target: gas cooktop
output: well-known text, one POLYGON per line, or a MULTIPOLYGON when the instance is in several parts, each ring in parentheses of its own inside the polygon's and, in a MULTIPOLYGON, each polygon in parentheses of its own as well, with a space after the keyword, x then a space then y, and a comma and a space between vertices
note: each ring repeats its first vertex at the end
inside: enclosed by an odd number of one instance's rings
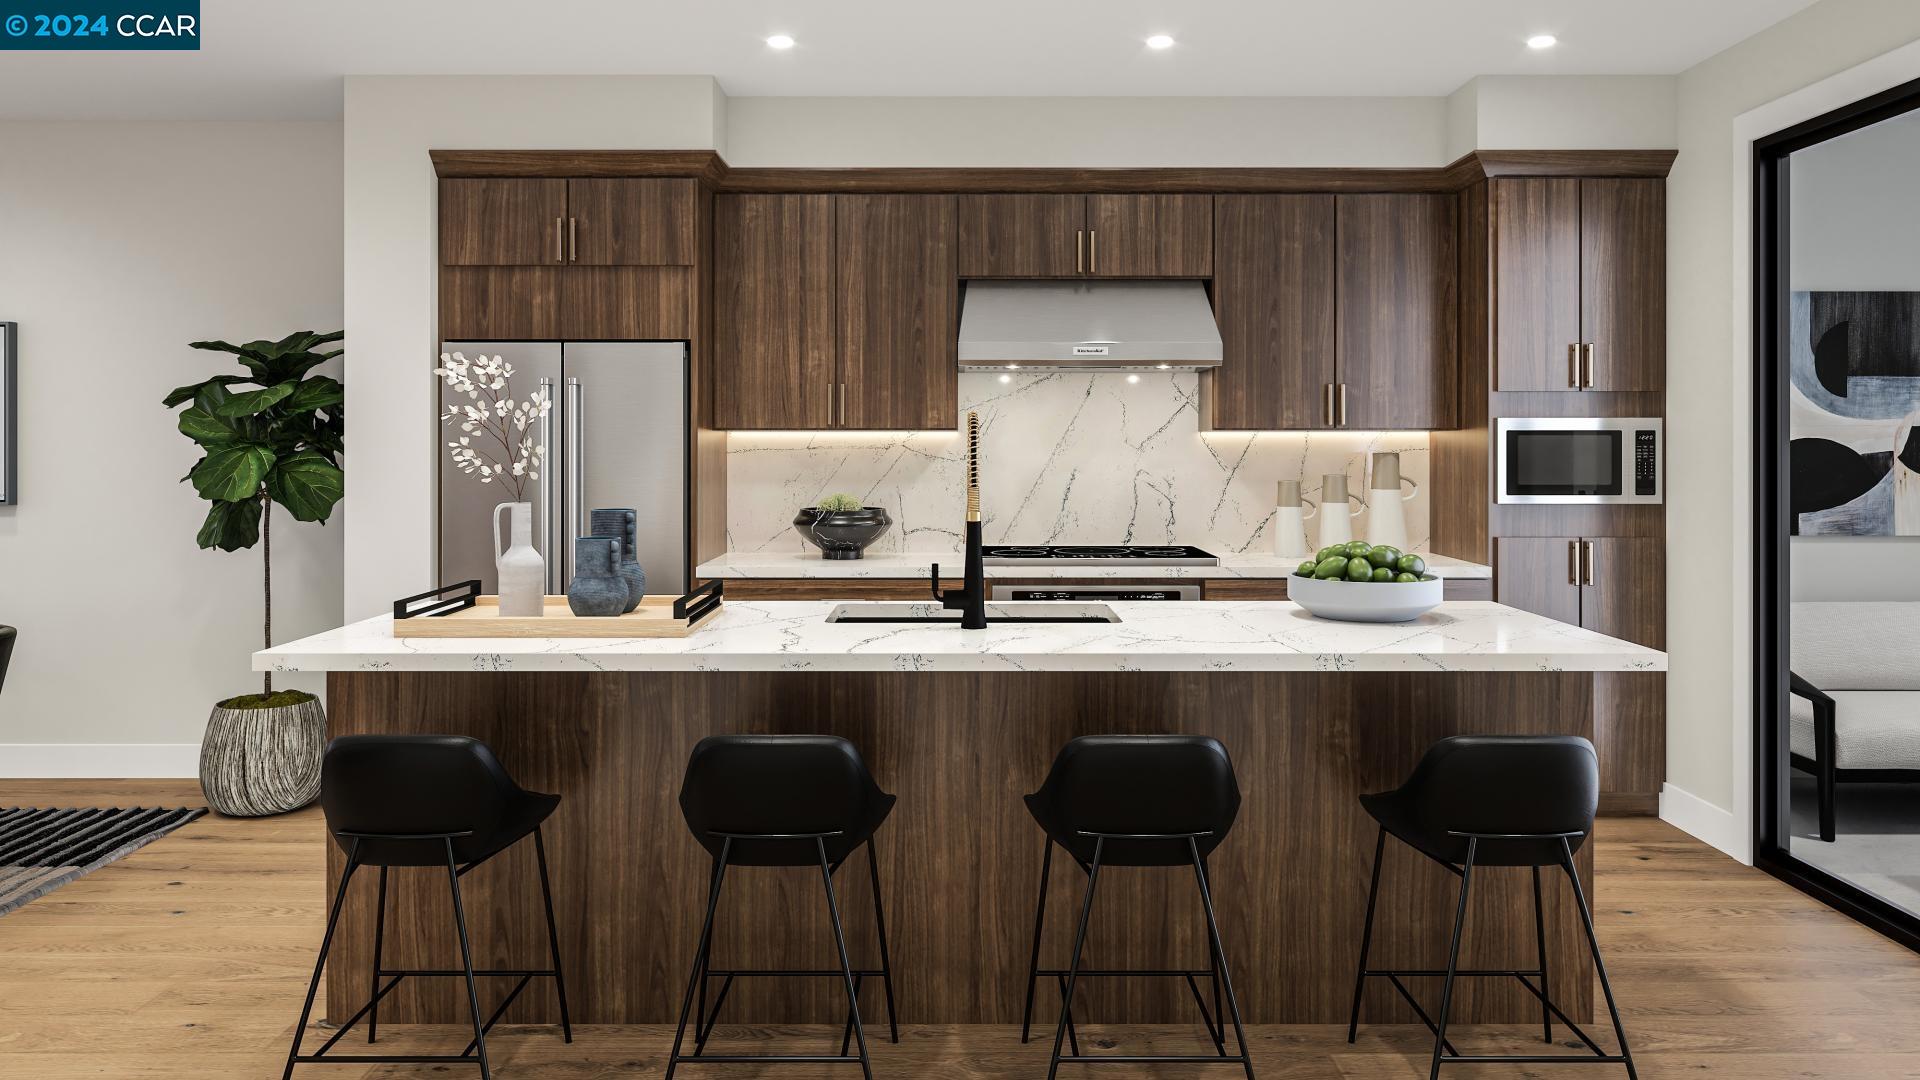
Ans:
POLYGON ((983 561, 988 564, 1037 566, 1073 562, 1095 565, 1180 566, 1218 566, 1219 558, 1197 547, 1181 545, 1040 546, 988 545, 983 548, 983 561))

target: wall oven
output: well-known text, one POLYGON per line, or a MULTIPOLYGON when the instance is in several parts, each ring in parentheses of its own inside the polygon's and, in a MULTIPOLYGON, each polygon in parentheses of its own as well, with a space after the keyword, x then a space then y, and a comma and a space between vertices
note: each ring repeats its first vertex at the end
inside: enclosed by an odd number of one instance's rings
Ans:
POLYGON ((1659 418, 1527 418, 1497 418, 1495 422, 1496 502, 1506 504, 1657 504, 1663 501, 1663 421, 1659 418))

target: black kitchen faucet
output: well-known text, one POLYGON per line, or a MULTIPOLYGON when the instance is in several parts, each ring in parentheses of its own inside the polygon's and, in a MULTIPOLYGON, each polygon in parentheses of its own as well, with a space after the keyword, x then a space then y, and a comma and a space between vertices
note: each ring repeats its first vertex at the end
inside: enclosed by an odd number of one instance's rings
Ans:
POLYGON ((978 467, 979 419, 976 411, 969 411, 967 419, 968 440, 967 453, 967 500, 963 586, 958 590, 941 590, 938 562, 931 567, 931 580, 933 595, 945 609, 959 609, 962 613, 960 624, 963 629, 986 629, 985 595, 978 467))

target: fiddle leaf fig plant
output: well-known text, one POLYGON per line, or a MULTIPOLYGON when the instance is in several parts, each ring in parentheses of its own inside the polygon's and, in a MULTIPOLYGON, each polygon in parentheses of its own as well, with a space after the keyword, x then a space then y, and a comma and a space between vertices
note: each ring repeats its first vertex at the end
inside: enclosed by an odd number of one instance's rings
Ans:
MULTIPOLYGON (((343 332, 297 331, 277 341, 258 340, 236 345, 223 341, 192 341, 190 348, 232 354, 246 372, 222 374, 172 390, 162 402, 169 409, 188 404, 178 417, 177 428, 204 452, 183 480, 211 504, 196 537, 199 547, 231 551, 263 544, 264 640, 271 647, 271 506, 278 503, 298 521, 325 523, 344 494, 344 474, 338 457, 343 451, 343 386, 332 377, 310 374, 314 368, 345 351, 322 348, 345 337, 343 332)), ((270 673, 264 677, 266 692, 272 691, 270 673)))

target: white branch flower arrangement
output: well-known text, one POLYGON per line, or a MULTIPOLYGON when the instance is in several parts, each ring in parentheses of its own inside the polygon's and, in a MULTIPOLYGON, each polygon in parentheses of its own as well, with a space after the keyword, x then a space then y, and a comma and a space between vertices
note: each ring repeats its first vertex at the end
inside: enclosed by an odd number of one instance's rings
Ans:
POLYGON ((458 424, 461 436, 447 442, 454 464, 465 474, 478 476, 483 484, 498 480, 516 502, 524 500, 527 481, 538 479, 546 448, 536 437, 536 422, 551 412, 549 393, 540 389, 523 401, 508 396, 514 368, 500 356, 479 356, 469 362, 460 352, 442 353, 434 373, 455 390, 469 397, 469 403, 449 406, 440 418, 444 425, 458 424))

